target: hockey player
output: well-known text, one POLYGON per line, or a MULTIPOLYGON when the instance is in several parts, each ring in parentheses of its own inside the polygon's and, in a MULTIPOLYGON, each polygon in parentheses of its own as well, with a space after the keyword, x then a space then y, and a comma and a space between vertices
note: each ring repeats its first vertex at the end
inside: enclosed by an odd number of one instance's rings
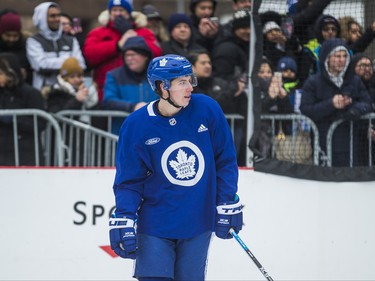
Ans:
POLYGON ((242 205, 237 194, 238 168, 236 162, 236 154, 231 133, 226 119, 218 103, 206 95, 192 93, 197 80, 192 71, 192 66, 185 57, 174 55, 165 55, 154 59, 150 62, 147 75, 149 83, 160 99, 152 102, 130 115, 121 127, 116 158, 116 174, 113 187, 116 201, 116 209, 110 220, 110 239, 112 249, 123 258, 136 259, 134 277, 141 281, 160 280, 204 280, 205 276, 207 253, 213 231, 220 238, 225 239, 232 238, 228 231, 232 228, 238 233, 242 228, 242 205))

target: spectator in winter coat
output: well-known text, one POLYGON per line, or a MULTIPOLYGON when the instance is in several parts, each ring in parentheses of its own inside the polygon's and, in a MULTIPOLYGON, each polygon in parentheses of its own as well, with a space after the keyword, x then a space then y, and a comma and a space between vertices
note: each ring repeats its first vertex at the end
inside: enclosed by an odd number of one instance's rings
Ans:
POLYGON ((45 2, 40 4, 34 9, 33 22, 38 31, 35 35, 27 39, 27 43, 26 47, 27 51, 27 55, 33 70, 33 86, 37 89, 41 90, 43 86, 49 86, 56 82, 57 76, 62 65, 66 58, 71 57, 75 57, 79 62, 82 68, 85 69, 86 65, 78 42, 76 38, 63 34, 60 21, 61 11, 59 5, 53 2, 45 2))
POLYGON ((104 26, 97 27, 88 33, 83 49, 84 55, 89 65, 93 70, 93 77, 98 86, 99 99, 100 103, 103 99, 103 89, 105 81, 106 73, 111 70, 122 65, 121 47, 125 44, 128 39, 135 36, 139 36, 143 37, 154 56, 161 56, 161 49, 157 40, 152 31, 145 27, 147 23, 147 19, 142 27, 136 26, 134 22, 134 13, 131 1, 127 0, 122 0, 118 1, 114 0, 109 0, 108 4, 109 18, 109 22, 104 26))
POLYGON ((30 84, 32 83, 32 72, 30 64, 26 54, 26 36, 23 34, 22 29, 21 19, 17 12, 12 10, 7 9, 0 12, 0 53, 9 52, 14 54, 18 57, 21 67, 22 74, 24 79, 30 84))
MULTIPOLYGON (((232 7, 232 9, 233 13, 240 9, 247 8, 247 9, 251 9, 252 2, 250 1, 252 0, 233 0, 232 7)), ((217 36, 226 36, 226 34, 231 34, 233 29, 233 19, 231 19, 220 27, 219 33, 221 33, 217 36)))
POLYGON ((191 53, 195 51, 205 49, 195 41, 192 35, 192 24, 191 19, 186 15, 181 13, 178 13, 170 15, 168 23, 168 30, 170 34, 170 41, 162 43, 162 48, 163 54, 177 54, 186 57, 191 53))
POLYGON ((216 76, 226 79, 238 80, 243 75, 248 73, 249 55, 250 29, 250 9, 240 9, 233 14, 233 29, 231 34, 218 38, 212 51, 213 73, 216 76))
MULTIPOLYGON (((64 110, 82 110, 93 109, 98 103, 98 94, 95 86, 93 83, 88 89, 83 82, 83 70, 76 58, 71 57, 66 59, 60 69, 59 75, 57 77, 57 82, 51 86, 49 90, 44 93, 47 101, 47 111, 54 113, 64 110)), ((87 120, 81 119, 82 122, 87 120)))
MULTIPOLYGON (((322 14, 324 10, 333 0, 298 0, 298 2, 293 4, 294 8, 288 16, 293 20, 293 26, 294 34, 302 45, 306 44, 311 39, 315 38, 315 25, 317 20, 322 14)), ((291 0, 291 2, 295 2, 295 0, 291 0)))
POLYGON ((351 16, 346 16, 338 19, 340 24, 341 30, 341 37, 347 42, 348 46, 353 53, 364 52, 371 43, 375 37, 375 21, 372 22, 371 26, 364 31, 362 26, 351 16))
MULTIPOLYGON (((349 50, 344 41, 339 38, 324 40, 319 54, 320 66, 320 72, 310 77, 305 83, 302 89, 301 112, 311 118, 317 126, 319 131, 319 143, 323 151, 327 152, 326 142, 328 129, 333 122, 339 119, 351 120, 359 118, 362 115, 371 111, 371 103, 369 94, 360 78, 349 71, 348 70, 350 59, 349 50)), ((333 136, 332 145, 332 166, 350 166, 350 137, 353 137, 353 165, 358 165, 358 161, 359 137, 360 137, 359 126, 353 126, 353 136, 350 135, 350 122, 344 122, 337 127, 333 136)))
POLYGON ((193 37, 196 42, 207 50, 211 52, 214 45, 214 41, 218 34, 220 26, 218 21, 213 21, 209 18, 214 17, 216 8, 217 2, 216 0, 190 0, 189 6, 191 14, 190 16, 192 21, 192 31, 193 37))
POLYGON ((237 153, 237 160, 239 165, 244 166, 246 165, 245 157, 246 153, 245 149, 246 147, 246 132, 247 102, 247 96, 245 90, 246 81, 245 78, 237 80, 229 80, 227 81, 221 78, 212 75, 212 65, 211 60, 207 51, 202 50, 191 54, 188 58, 192 65, 194 74, 197 76, 198 83, 196 87, 194 88, 193 93, 203 93, 208 95, 217 101, 225 114, 234 114, 234 113, 242 115, 246 119, 242 120, 236 120, 234 128, 234 140, 237 153))
MULTIPOLYGON (((132 112, 144 106, 146 103, 157 99, 158 97, 149 84, 147 78, 147 69, 148 65, 151 60, 153 55, 150 49, 147 45, 143 37, 137 36, 128 39, 121 50, 123 61, 123 65, 116 68, 108 72, 107 75, 104 88, 104 97, 102 103, 102 109, 125 111, 128 112, 132 112)), ((112 132, 118 134, 123 118, 115 118, 113 123, 112 132)))
POLYGON ((296 61, 291 57, 286 56, 281 58, 278 63, 276 70, 281 73, 282 77, 282 82, 283 88, 286 92, 295 113, 300 113, 299 106, 300 108, 301 93, 300 89, 302 86, 298 78, 298 70, 296 61))
POLYGON ((147 16, 147 28, 148 28, 153 31, 157 39, 160 44, 169 40, 169 36, 168 31, 161 16, 159 12, 153 5, 149 4, 142 6, 142 13, 147 16))
POLYGON ((317 21, 315 27, 315 38, 312 39, 304 45, 303 50, 300 57, 299 70, 299 76, 302 83, 308 78, 308 76, 316 73, 320 71, 319 52, 320 52, 321 44, 325 41, 329 39, 336 38, 340 38, 341 30, 340 24, 336 18, 330 15, 322 15, 317 21))
MULTIPOLYGON (((11 53, 2 53, 0 56, 0 110, 5 109, 35 109, 44 110, 44 102, 41 93, 23 80, 21 72, 21 67, 17 57, 11 53)), ((33 116, 18 116, 17 118, 19 165, 24 166, 33 166, 38 164, 35 158, 35 142, 33 116)), ((6 116, 2 115, 0 118, 0 166, 11 166, 16 165, 13 123, 12 116, 6 116)), ((41 133, 45 128, 46 124, 42 119, 37 119, 37 137, 39 149, 39 165, 44 165, 44 161, 42 153, 41 133)))
POLYGON ((297 37, 291 31, 290 34, 286 34, 286 31, 281 28, 283 17, 278 13, 274 11, 268 11, 261 14, 260 13, 260 17, 263 29, 262 28, 263 36, 263 55, 269 59, 272 63, 274 68, 276 68, 278 62, 282 57, 287 56, 294 57, 298 56, 302 48, 297 37))
MULTIPOLYGON (((351 58, 351 62, 349 66, 349 71, 353 72, 360 77, 367 90, 371 98, 372 112, 375 112, 375 78, 371 58, 363 53, 357 53, 351 58)), ((370 126, 367 120, 363 120, 363 131, 362 140, 365 145, 360 147, 368 147, 368 136, 372 141, 372 159, 375 159, 375 142, 375 135, 374 120, 370 126)), ((364 165, 368 165, 369 161, 369 157, 368 149, 361 149, 360 153, 361 157, 361 163, 364 165)))
MULTIPOLYGON (((255 118, 259 118, 261 114, 284 114, 293 113, 293 108, 288 97, 288 92, 283 88, 282 77, 273 72, 274 67, 270 60, 264 57, 261 60, 257 74, 256 84, 259 88, 260 96, 254 96, 254 100, 255 106, 254 105, 255 118), (261 104, 261 107, 256 105, 261 104)), ((256 127, 249 143, 250 148, 254 153, 255 161, 265 158, 270 158, 273 138, 279 131, 279 125, 281 125, 285 133, 290 134, 290 129, 285 126, 287 124, 278 122, 274 131, 272 131, 271 121, 259 120, 259 122, 255 122, 256 127)))

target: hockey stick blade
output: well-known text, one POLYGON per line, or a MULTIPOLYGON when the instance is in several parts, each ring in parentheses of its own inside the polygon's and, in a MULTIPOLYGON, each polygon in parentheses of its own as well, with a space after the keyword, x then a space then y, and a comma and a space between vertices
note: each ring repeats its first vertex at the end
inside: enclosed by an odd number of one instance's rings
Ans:
POLYGON ((267 280, 269 281, 273 281, 272 277, 270 276, 259 262, 246 245, 234 230, 231 227, 230 232, 230 233, 240 245, 250 257, 267 280))

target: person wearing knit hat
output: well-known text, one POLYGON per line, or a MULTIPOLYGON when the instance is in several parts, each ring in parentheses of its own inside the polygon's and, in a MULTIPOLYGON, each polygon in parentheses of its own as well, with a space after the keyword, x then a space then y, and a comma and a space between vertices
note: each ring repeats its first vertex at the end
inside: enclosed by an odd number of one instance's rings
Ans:
POLYGON ((121 50, 125 58, 127 51, 131 50, 135 52, 146 57, 150 62, 153 57, 153 55, 150 49, 147 45, 143 37, 139 36, 135 36, 128 39, 124 45, 125 46, 122 46, 121 50))
POLYGON ((240 38, 241 40, 245 42, 249 42, 250 40, 250 34, 251 12, 249 8, 244 8, 237 10, 233 15, 232 28, 234 33, 236 37, 240 38))
POLYGON ((83 74, 83 70, 79 63, 77 59, 73 57, 70 57, 65 60, 60 69, 60 75, 65 79, 67 79, 67 77, 74 75, 82 76, 83 74))
POLYGON ((121 7, 125 9, 128 13, 130 15, 133 10, 132 0, 109 0, 108 5, 107 7, 109 11, 111 11, 113 7, 121 7))
POLYGON ((170 35, 170 40, 167 42, 163 42, 161 46, 162 48, 163 54, 176 54, 187 57, 194 51, 205 49, 200 45, 193 39, 192 30, 192 23, 190 18, 185 14, 180 13, 176 13, 170 15, 168 23, 168 28, 170 35))
POLYGON ((273 30, 276 30, 281 32, 281 28, 280 27, 277 23, 273 21, 269 21, 268 23, 267 21, 263 28, 262 32, 264 33, 262 34, 267 34, 269 32, 273 30))
POLYGON ((290 102, 291 106, 296 110, 299 106, 300 98, 300 94, 301 94, 299 90, 302 86, 299 81, 297 74, 298 69, 297 64, 294 58, 289 56, 284 56, 279 60, 276 68, 278 72, 281 72, 282 83, 282 87, 288 95, 290 102))
POLYGON ((21 20, 20 16, 16 13, 11 11, 8 11, 0 15, 0 51, 11 51, 11 50, 18 42, 19 44, 22 36, 23 38, 21 31, 21 20), (9 50, 1 50, 5 48, 9 50))
MULTIPOLYGON (((152 89, 147 80, 147 68, 153 56, 153 53, 142 36, 135 36, 129 38, 121 49, 123 61, 122 65, 111 70, 107 73, 104 86, 104 96, 101 105, 102 109, 107 110, 118 110, 128 112, 132 112, 142 107, 147 103, 157 99, 157 95, 152 89)), ((114 134, 118 134, 124 118, 113 118, 112 133, 114 134)))
POLYGON ((106 76, 108 72, 123 65, 123 57, 121 49, 126 43, 128 39, 135 36, 139 36, 143 37, 146 43, 152 52, 154 56, 160 56, 162 53, 160 45, 152 30, 147 28, 147 17, 138 11, 133 11, 132 0, 108 0, 107 10, 109 15, 109 20, 105 20, 102 25, 95 28, 88 33, 83 47, 83 51, 87 62, 92 66, 93 74, 93 78, 97 85, 99 94, 99 102, 103 101, 106 76))
POLYGON ((268 11, 261 14, 260 17, 263 29, 262 28, 263 38, 263 55, 267 57, 272 63, 276 69, 279 59, 285 56, 298 56, 302 48, 302 47, 297 37, 288 28, 288 31, 281 28, 282 24, 287 18, 283 17, 281 14, 275 11, 268 11))
MULTIPOLYGON (((67 57, 64 61, 57 76, 57 80, 52 86, 43 88, 43 94, 47 102, 47 111, 55 113, 59 111, 73 109, 71 110, 92 109, 98 105, 98 93, 95 84, 89 85, 85 85, 83 75, 84 71, 79 62, 75 57, 67 57)), ((85 122, 89 121, 86 116, 82 116, 79 120, 85 122)))
POLYGON ((16 11, 10 9, 6 9, 1 12, 0 17, 0 53, 4 53, 8 52, 16 55, 18 59, 21 66, 21 70, 23 78, 30 84, 32 84, 32 70, 28 59, 26 53, 26 39, 22 31, 21 17, 19 15, 16 11))
POLYGON ((237 30, 239 28, 250 28, 251 17, 249 8, 240 8, 242 9, 238 9, 233 15, 233 17, 232 26, 233 30, 237 30))
POLYGON ((177 13, 170 15, 168 22, 168 31, 171 33, 175 26, 181 23, 185 23, 191 30, 192 26, 192 22, 190 18, 185 14, 181 13, 177 13))
POLYGON ((295 60, 291 57, 285 56, 280 59, 277 66, 277 71, 283 72, 284 71, 290 70, 295 73, 297 73, 297 65, 295 60))
POLYGON ((21 30, 21 19, 19 15, 15 13, 7 12, 9 13, 3 14, 0 18, 0 34, 11 32, 19 33, 21 30))

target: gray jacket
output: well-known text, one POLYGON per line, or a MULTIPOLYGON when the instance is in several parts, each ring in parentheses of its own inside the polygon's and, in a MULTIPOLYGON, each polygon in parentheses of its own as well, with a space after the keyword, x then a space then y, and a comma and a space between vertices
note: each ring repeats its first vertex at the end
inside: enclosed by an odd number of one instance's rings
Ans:
POLYGON ((73 57, 77 58, 82 68, 86 70, 86 65, 78 42, 76 38, 67 35, 63 35, 61 24, 57 31, 53 31, 48 28, 47 17, 48 8, 52 5, 59 7, 55 2, 45 2, 40 4, 34 9, 33 22, 38 31, 35 35, 27 39, 26 44, 27 57, 33 70, 33 87, 40 90, 44 85, 51 85, 56 82, 56 78, 63 63, 68 57, 73 57))

